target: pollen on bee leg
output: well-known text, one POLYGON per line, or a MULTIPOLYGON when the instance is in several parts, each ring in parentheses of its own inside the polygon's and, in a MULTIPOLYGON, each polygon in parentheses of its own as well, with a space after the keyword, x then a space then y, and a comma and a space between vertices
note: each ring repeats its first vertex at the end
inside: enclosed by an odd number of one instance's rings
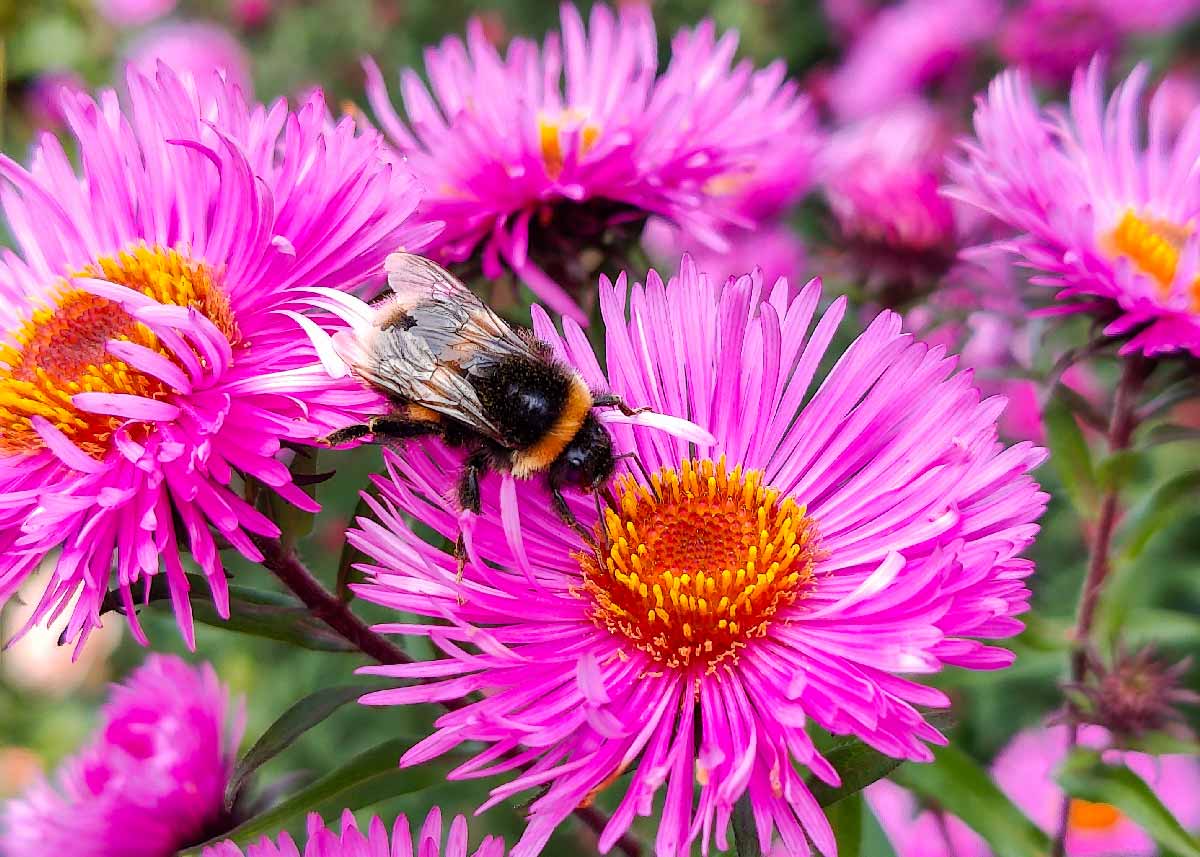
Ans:
POLYGON ((815 526, 802 507, 762 483, 762 471, 727 468, 724 462, 684 460, 678 469, 664 468, 651 476, 654 494, 627 475, 616 482, 616 502, 605 509, 601 526, 610 536, 607 554, 578 554, 585 582, 581 595, 592 600, 592 620, 670 668, 699 663, 709 670, 730 657, 747 641, 765 635, 776 613, 806 591, 817 556, 815 526))

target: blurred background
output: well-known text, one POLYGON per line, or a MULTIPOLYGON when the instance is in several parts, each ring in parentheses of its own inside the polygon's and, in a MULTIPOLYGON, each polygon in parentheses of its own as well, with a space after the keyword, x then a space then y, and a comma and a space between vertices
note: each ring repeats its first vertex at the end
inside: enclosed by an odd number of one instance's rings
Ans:
MULTIPOLYGON (((462 30, 470 15, 481 16, 492 39, 501 44, 517 33, 539 37, 558 22, 557 4, 542 0, 52 0, 0 0, 0 149, 23 162, 35 133, 62 131, 51 93, 59 86, 92 88, 116 85, 123 63, 166 61, 201 73, 221 66, 260 101, 298 94, 320 84, 337 108, 365 107, 360 56, 373 55, 389 76, 403 66, 421 66, 421 48, 462 30)), ((1004 64, 1025 63, 1049 97, 1062 98, 1074 66, 1100 49, 1113 58, 1112 79, 1142 59, 1172 88, 1172 107, 1185 117, 1200 101, 1200 29, 1194 4, 1147 2, 1141 19, 1115 13, 1118 4, 1087 0, 983 3, 984 12, 961 12, 975 4, 949 0, 916 4, 946 12, 948 32, 885 30, 889 4, 863 0, 812 2, 777 0, 664 0, 653 4, 664 59, 672 32, 706 17, 741 32, 740 52, 760 65, 781 58, 814 101, 829 135, 843 134, 895 106, 883 83, 909 74, 907 88, 935 110, 941 133, 913 138, 884 132, 883 146, 914 145, 911 161, 933 163, 934 182, 949 141, 969 128, 971 99, 1004 64), (973 19, 954 22, 954 8, 973 19)), ((1044 466, 1039 477, 1054 495, 1034 557, 1039 561, 1028 632, 1013 643, 1020 656, 1014 668, 994 673, 948 672, 934 679, 956 699, 957 741, 984 762, 1016 731, 1043 719, 1062 702, 1056 684, 1063 671, 1065 638, 1083 571, 1086 535, 1053 467, 1044 466)), ((125 675, 146 656, 113 615, 73 664, 54 631, 32 630, 23 643, 0 654, 0 798, 14 794, 85 741, 108 683, 125 675)), ((803 268, 778 271, 803 280, 818 273, 868 311, 883 304, 906 311, 912 326, 937 332, 948 319, 965 320, 968 335, 987 322, 940 297, 956 239, 939 237, 931 267, 928 246, 864 239, 837 204, 833 180, 820 177, 783 217, 783 224, 803 245, 803 268)), ((1200 534, 1193 509, 1175 508, 1145 549, 1127 554, 1102 629, 1123 628, 1123 642, 1132 648, 1153 639, 1168 661, 1200 652, 1200 534)), ((353 654, 304 650, 260 635, 199 626, 198 649, 235 693, 246 696, 250 741, 296 700, 319 687, 352 681, 353 654)), ((425 735, 429 725, 424 709, 367 710, 350 705, 265 768, 259 783, 266 786, 288 771, 320 772, 387 738, 425 735)), ((331 586, 345 562, 343 532, 379 456, 374 449, 339 456, 337 476, 319 487, 324 510, 301 548, 314 569, 331 586)), ((1087 335, 1080 323, 1035 329, 1042 346, 1002 334, 993 374, 1027 385, 1006 388, 1028 418, 1005 427, 1012 438, 1044 438, 1036 380, 1050 369, 1053 353, 1087 335)), ((488 791, 486 782, 448 784, 374 809, 389 816, 402 809, 421 818, 430 803, 468 812, 488 791)), ((1142 495, 1193 459, 1185 444, 1164 444, 1131 464, 1142 495)), ((155 649, 184 653, 169 610, 150 606, 142 618, 155 649)), ((514 839, 521 826, 520 807, 500 805, 473 826, 514 839)), ((547 854, 575 854, 591 839, 572 823, 562 827, 547 854)), ((267 575, 234 559, 235 583, 261 591, 273 588, 267 575)), ((0 619, 5 640, 23 625, 22 606, 16 603, 0 619)), ((1200 426, 1200 409, 1183 408, 1174 421, 1200 426)), ((875 829, 865 854, 891 853, 875 829)), ((1155 509, 1133 509, 1129 521, 1144 521, 1155 509)), ((1081 378, 1081 396, 1098 382, 1081 378)), ((1011 272, 990 273, 1011 284, 1011 272)))

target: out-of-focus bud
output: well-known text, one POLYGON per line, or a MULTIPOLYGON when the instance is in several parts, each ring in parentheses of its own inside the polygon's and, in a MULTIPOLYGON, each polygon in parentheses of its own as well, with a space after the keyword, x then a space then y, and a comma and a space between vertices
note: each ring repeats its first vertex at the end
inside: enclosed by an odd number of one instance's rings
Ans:
POLYGON ((1119 649, 1110 664, 1106 664, 1093 654, 1089 654, 1089 679, 1082 683, 1067 686, 1073 692, 1075 715, 1085 722, 1102 726, 1112 733, 1117 744, 1138 738, 1152 732, 1188 734, 1184 717, 1177 707, 1183 704, 1200 705, 1200 696, 1181 685, 1181 680, 1190 667, 1190 658, 1170 665, 1158 658, 1152 647, 1148 646, 1132 654, 1119 649))

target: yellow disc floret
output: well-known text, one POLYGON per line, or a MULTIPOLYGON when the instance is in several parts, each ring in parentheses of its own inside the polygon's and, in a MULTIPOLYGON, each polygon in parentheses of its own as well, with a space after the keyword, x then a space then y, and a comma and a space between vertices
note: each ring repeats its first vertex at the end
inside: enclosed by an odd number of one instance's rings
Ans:
POLYGON ((584 552, 578 555, 595 623, 622 637, 666 666, 683 668, 696 662, 710 669, 734 655, 747 641, 764 635, 779 611, 794 602, 811 580, 817 555, 815 526, 801 505, 764 484, 762 470, 727 469, 724 460, 684 460, 678 469, 662 468, 647 487, 626 476, 615 483, 617 507, 606 509, 603 523, 598 528, 599 556, 584 552))

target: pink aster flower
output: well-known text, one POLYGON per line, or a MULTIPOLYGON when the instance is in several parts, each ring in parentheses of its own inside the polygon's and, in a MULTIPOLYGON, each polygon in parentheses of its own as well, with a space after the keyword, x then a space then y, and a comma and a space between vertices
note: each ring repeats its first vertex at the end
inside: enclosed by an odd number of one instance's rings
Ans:
POLYGON ((210 666, 192 667, 176 657, 153 655, 124 684, 115 685, 102 712, 102 725, 87 747, 61 765, 53 785, 43 780, 35 783, 24 796, 4 805, 0 850, 8 857, 39 857, 53 853, 75 857, 170 857, 179 849, 201 842, 228 827, 223 795, 235 762, 242 729, 241 716, 229 718, 229 695, 210 666))
POLYGON ((990 851, 985 841, 964 824, 959 818, 944 812, 921 807, 915 795, 886 780, 880 780, 868 787, 863 794, 884 831, 897 857, 989 857, 990 851))
POLYGON ((1193 114, 1177 137, 1169 133, 1162 95, 1151 100, 1147 143, 1141 143, 1141 96, 1148 70, 1140 65, 1117 89, 1106 108, 1103 99, 1103 66, 1097 62, 1076 74, 1068 111, 1048 111, 1038 107, 1026 75, 1009 71, 997 77, 974 115, 977 139, 966 143, 965 158, 951 166, 952 195, 993 215, 1018 235, 1000 245, 1040 272, 1033 282, 1057 287, 1063 311, 1092 310, 1111 322, 1105 332, 1129 338, 1124 348, 1154 354, 1179 350, 1200 353, 1200 238, 1194 228, 1200 210, 1200 186, 1192 178, 1192 168, 1200 154, 1200 113, 1193 114))
MULTIPOLYGON (((1068 728, 1060 725, 1043 729, 1031 729, 1018 734, 997 757, 992 769, 997 783, 1032 820, 1047 831, 1056 830, 1062 806, 1063 794, 1054 779, 1054 772, 1067 755, 1068 728)), ((1150 857, 1158 852, 1153 840, 1136 824, 1114 806, 1075 799, 1071 801, 1066 849, 1067 857, 1150 857)), ((1104 753, 1106 763, 1125 765, 1149 784, 1167 807, 1187 829, 1196 829, 1200 824, 1200 804, 1194 798, 1200 791, 1200 761, 1190 756, 1175 755, 1153 756, 1141 753, 1110 750, 1104 753)), ((1109 734, 1100 726, 1084 726, 1080 742, 1083 746, 1099 749, 1109 746, 1109 734)))
POLYGON ((425 55, 432 96, 414 70, 404 71, 401 88, 407 121, 396 114, 377 66, 367 62, 369 100, 383 127, 427 188, 419 212, 426 221, 446 224, 428 253, 443 264, 473 263, 489 278, 512 269, 557 312, 584 321, 571 290, 595 279, 580 267, 581 248, 600 248, 609 256, 635 240, 647 216, 657 214, 718 251, 729 248, 719 229, 731 222, 751 225, 725 206, 711 204, 711 191, 750 172, 763 155, 810 123, 808 102, 786 78, 782 62, 756 72, 748 62, 733 63, 738 37, 731 31, 718 39, 710 21, 676 34, 667 71, 658 77, 655 27, 644 5, 626 3, 617 15, 601 3, 593 7, 587 28, 573 5, 562 6, 562 36, 552 32, 541 49, 529 39, 514 39, 503 58, 486 37, 482 20, 471 21, 465 43, 453 36, 425 55))
MULTIPOLYGON (((404 814, 398 815, 393 825, 390 838, 383 822, 377 817, 372 818, 366 835, 360 832, 352 812, 348 809, 343 813, 340 834, 327 828, 318 814, 309 815, 306 846, 301 852, 287 833, 280 834, 277 843, 265 837, 260 843, 248 846, 245 851, 228 841, 205 849, 201 857, 414 857, 468 857, 468 831, 466 819, 461 815, 455 817, 451 823, 448 839, 443 840, 443 825, 440 808, 435 806, 428 814, 414 842, 408 819, 404 814)), ((471 857, 504 857, 503 839, 487 836, 471 857)))
POLYGON ((645 286, 602 280, 599 298, 606 327, 608 370, 603 372, 578 324, 566 319, 562 336, 538 307, 534 331, 595 388, 711 430, 716 442, 696 445, 649 428, 612 423, 615 450, 638 458, 610 487, 601 519, 591 496, 571 495, 572 512, 599 542, 595 549, 553 513, 543 488, 534 482, 490 477, 483 482, 483 512, 469 532, 468 561, 460 581, 455 557, 417 537, 407 515, 453 539, 461 523, 443 495, 462 455, 433 440, 388 453, 374 520, 362 518, 347 538, 369 557, 362 598, 436 622, 382 624, 381 632, 426 636, 444 656, 418 664, 366 668, 373 674, 429 681, 367 695, 366 704, 398 705, 462 699, 464 706, 441 717, 433 734, 406 753, 401 764, 413 766, 475 741, 488 746, 453 771, 453 779, 524 770, 494 790, 485 807, 529 789, 540 790, 514 857, 535 856, 567 814, 628 773, 624 796, 599 841, 606 851, 665 787, 656 845, 660 857, 690 854, 692 841, 725 849, 733 804, 748 794, 764 850, 778 834, 790 854, 809 854, 806 836, 826 855, 834 853, 834 836, 799 771, 836 784, 839 777, 806 734, 806 724, 857 737, 895 758, 929 760, 928 742, 945 742, 917 708, 947 706, 947 696, 914 680, 948 665, 987 670, 1011 664, 1012 654, 979 641, 1017 633, 1032 564, 1018 554, 1032 540, 1046 497, 1026 473, 1044 454, 1026 442, 1006 449, 995 439, 1002 400, 981 400, 968 373, 954 373, 955 360, 901 332, 899 316, 885 311, 846 351, 807 401, 816 370, 847 308, 843 297, 819 317, 820 284, 766 286, 757 274, 720 284, 704 276, 686 256, 677 277, 665 284, 652 271, 645 286))
POLYGON ((852 242, 885 245, 912 252, 952 250, 955 236, 954 212, 950 202, 939 194, 944 158, 952 139, 949 123, 934 108, 922 102, 908 102, 894 109, 847 126, 833 134, 823 155, 821 167, 824 193, 844 236, 852 242))
POLYGON ((404 225, 416 202, 414 184, 375 132, 358 134, 349 118, 334 126, 318 93, 293 114, 284 103, 249 107, 237 91, 214 76, 203 97, 165 66, 153 80, 131 70, 127 113, 113 92, 63 99, 64 111, 83 163, 78 175, 55 138, 43 136, 28 169, 0 156, 1 201, 17 246, 0 258, 0 604, 49 555, 58 553, 31 625, 71 607, 64 637, 74 641, 99 624, 98 612, 108 586, 118 589, 135 636, 146 642, 134 614, 134 587, 163 572, 185 640, 192 645, 191 612, 178 532, 208 583, 218 612, 229 613, 226 581, 215 535, 253 561, 262 558, 251 537, 278 535, 278 527, 243 499, 235 474, 254 479, 306 510, 316 506, 293 482, 278 454, 283 443, 310 442, 370 404, 361 387, 328 378, 295 318, 302 286, 348 287, 373 274, 396 245, 418 239, 404 225))
POLYGON ((992 36, 1002 11, 1002 3, 997 0, 905 0, 878 13, 852 44, 842 64, 828 83, 828 98, 837 115, 844 120, 863 118, 919 94, 925 86, 961 71, 979 43, 992 36))
POLYGON ((145 75, 152 75, 160 62, 169 66, 179 75, 189 74, 198 81, 206 82, 212 78, 214 70, 222 72, 229 83, 236 86, 244 93, 253 92, 249 58, 239 41, 225 29, 214 24, 202 22, 160 25, 142 34, 130 47, 126 55, 127 61, 142 70, 145 75))
POLYGON ((1040 80, 1050 84, 1059 84, 1069 81, 1076 68, 1091 59, 1094 54, 1115 55, 1130 35, 1164 30, 1179 25, 1200 11, 1198 0, 1150 0, 1144 3, 1130 3, 1123 0, 1030 0, 1015 10, 1002 27, 997 48, 1004 59, 1027 70, 1040 80))

